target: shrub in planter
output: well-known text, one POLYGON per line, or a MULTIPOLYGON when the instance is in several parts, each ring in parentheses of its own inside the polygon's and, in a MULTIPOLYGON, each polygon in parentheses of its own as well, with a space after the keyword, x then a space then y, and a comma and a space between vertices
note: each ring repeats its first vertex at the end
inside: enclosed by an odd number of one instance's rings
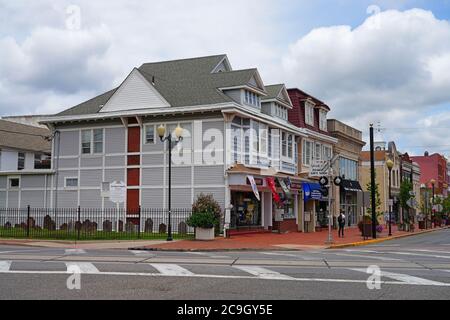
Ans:
POLYGON ((214 228, 217 222, 217 220, 213 213, 209 212, 196 212, 191 215, 191 216, 187 221, 186 223, 191 227, 196 228, 209 229, 214 228))
POLYGON ((209 213, 213 215, 215 220, 213 227, 215 228, 216 235, 220 233, 220 222, 222 218, 222 210, 218 202, 214 198, 212 194, 200 194, 195 202, 192 207, 192 211, 193 215, 197 213, 209 213))
POLYGON ((187 221, 187 225, 195 228, 196 240, 214 240, 214 230, 217 223, 217 219, 213 213, 209 211, 204 212, 194 212, 191 217, 187 221))

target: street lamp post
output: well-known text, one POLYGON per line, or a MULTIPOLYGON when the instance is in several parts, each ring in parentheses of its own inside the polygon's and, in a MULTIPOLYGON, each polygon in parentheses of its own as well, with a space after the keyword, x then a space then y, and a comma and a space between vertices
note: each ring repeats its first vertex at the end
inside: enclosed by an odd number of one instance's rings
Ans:
POLYGON ((161 142, 168 141, 169 156, 168 163, 169 161, 168 170, 169 168, 168 175, 168 230, 168 234, 167 241, 173 241, 172 233, 171 216, 171 180, 172 158, 172 144, 176 144, 175 145, 183 140, 182 133, 183 135, 183 130, 179 125, 175 130, 175 140, 170 131, 166 137, 166 130, 165 126, 161 125, 157 130, 161 142))
POLYGON ((392 186, 391 175, 394 164, 394 162, 393 161, 389 159, 386 163, 387 166, 389 171, 389 212, 389 236, 392 236, 392 226, 391 228, 392 214, 391 204, 392 198, 392 191, 391 184, 392 186))

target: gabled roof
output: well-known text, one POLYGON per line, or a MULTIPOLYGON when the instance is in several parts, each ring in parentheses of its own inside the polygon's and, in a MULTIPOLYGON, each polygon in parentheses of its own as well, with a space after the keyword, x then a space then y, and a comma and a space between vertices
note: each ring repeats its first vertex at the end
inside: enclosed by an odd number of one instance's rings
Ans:
POLYGON ((103 106, 110 98, 115 92, 117 88, 109 91, 91 99, 78 105, 57 114, 57 116, 69 116, 89 114, 94 114, 99 112, 103 106))
POLYGON ((6 147, 26 151, 51 152, 51 143, 44 138, 51 135, 51 132, 47 129, 34 126, 31 126, 9 121, 0 120, 0 147, 6 147))
MULTIPOLYGON (((214 72, 220 64, 227 60, 227 55, 218 55, 214 56, 142 64, 138 69, 143 76, 159 93, 172 107, 191 106, 226 103, 230 103, 234 101, 221 91, 222 88, 242 87, 246 86, 254 89, 266 94, 264 86, 256 69, 214 72), (251 85, 252 78, 259 84, 260 88, 251 85)), ((56 116, 63 116, 93 114, 98 113, 118 89, 116 88, 92 99, 60 113, 56 116)))
POLYGON ((292 103, 290 99, 289 95, 284 84, 278 84, 274 85, 266 85, 265 88, 267 92, 267 96, 262 98, 262 101, 273 101, 275 100, 281 103, 290 106, 292 109, 292 103))

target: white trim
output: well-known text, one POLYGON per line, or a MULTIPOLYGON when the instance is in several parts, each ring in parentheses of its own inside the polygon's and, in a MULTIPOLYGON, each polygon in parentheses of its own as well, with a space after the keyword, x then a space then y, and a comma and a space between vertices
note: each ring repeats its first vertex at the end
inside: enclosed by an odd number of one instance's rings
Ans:
POLYGON ((212 74, 217 73, 217 70, 219 66, 223 63, 225 63, 225 64, 229 70, 228 72, 233 71, 232 67, 227 56, 225 55, 223 59, 215 66, 211 73, 212 74))
POLYGON ((136 110, 122 111, 102 113, 68 116, 56 116, 42 119, 39 123, 43 124, 59 122, 79 122, 85 120, 111 119, 123 117, 142 115, 146 116, 157 115, 177 114, 178 113, 183 114, 199 112, 220 111, 224 108, 239 106, 235 103, 228 103, 210 104, 206 105, 188 106, 165 108, 160 108, 136 110))
POLYGON ((64 190, 70 190, 74 191, 77 190, 80 186, 80 182, 79 177, 75 177, 74 176, 70 177, 64 177, 64 190), (74 180, 75 178, 77 182, 77 186, 67 186, 67 180, 68 180, 70 179, 74 180))

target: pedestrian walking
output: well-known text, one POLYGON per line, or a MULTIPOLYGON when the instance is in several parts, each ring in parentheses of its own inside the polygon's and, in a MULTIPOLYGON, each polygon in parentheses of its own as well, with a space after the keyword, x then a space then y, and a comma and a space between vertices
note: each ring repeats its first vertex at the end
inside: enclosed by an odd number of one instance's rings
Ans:
POLYGON ((338 230, 339 237, 344 237, 344 231, 346 223, 346 218, 343 212, 341 211, 339 218, 338 216, 339 232, 338 230))

